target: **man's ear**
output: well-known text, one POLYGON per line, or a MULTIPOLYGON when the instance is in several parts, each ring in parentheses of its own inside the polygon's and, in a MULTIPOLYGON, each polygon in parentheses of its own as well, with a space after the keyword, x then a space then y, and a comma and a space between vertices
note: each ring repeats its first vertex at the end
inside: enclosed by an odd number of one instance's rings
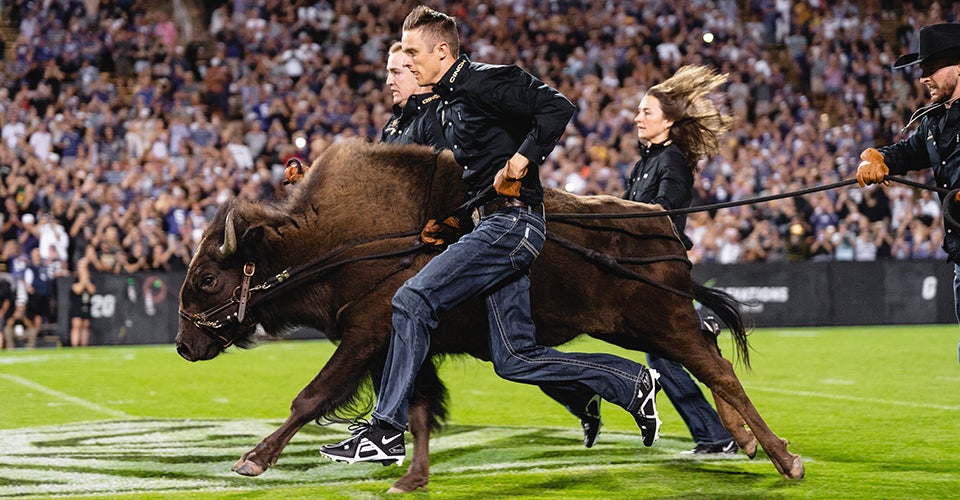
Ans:
POLYGON ((439 58, 440 60, 444 60, 449 54, 450 56, 449 45, 445 42, 440 42, 437 47, 437 49, 440 53, 439 58))

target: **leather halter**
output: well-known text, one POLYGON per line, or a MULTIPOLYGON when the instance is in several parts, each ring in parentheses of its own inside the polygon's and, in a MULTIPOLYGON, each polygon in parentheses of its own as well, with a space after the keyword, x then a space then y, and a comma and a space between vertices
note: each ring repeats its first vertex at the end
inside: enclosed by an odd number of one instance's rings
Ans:
POLYGON ((241 283, 225 302, 198 313, 188 313, 181 308, 177 311, 180 317, 190 322, 203 333, 226 349, 240 337, 240 327, 252 327, 258 323, 252 313, 256 306, 270 299, 282 288, 289 288, 292 284, 305 283, 325 272, 347 264, 362 261, 403 256, 423 251, 424 246, 419 240, 412 246, 375 254, 351 256, 335 259, 341 254, 350 249, 376 242, 419 235, 419 231, 413 232, 390 234, 364 240, 334 249, 316 259, 296 267, 285 269, 276 275, 257 285, 251 287, 251 281, 256 269, 256 264, 250 260, 243 265, 241 283), (221 334, 228 325, 233 325, 232 334, 221 334))
MULTIPOLYGON (((289 278, 289 274, 285 271, 275 276, 271 280, 251 289, 250 284, 251 279, 256 269, 255 263, 248 261, 243 265, 241 285, 235 289, 230 299, 219 305, 202 312, 190 314, 179 308, 178 312, 181 317, 193 323, 199 330, 212 339, 221 343, 224 350, 235 342, 238 336, 225 336, 218 333, 220 329, 231 323, 235 322, 237 327, 244 326, 244 319, 253 319, 252 315, 247 315, 247 309, 250 297, 255 291, 264 290, 282 282, 289 278), (235 304, 237 308, 235 312, 228 312, 235 304)), ((253 320, 248 322, 247 326, 252 326, 257 322, 253 320)))

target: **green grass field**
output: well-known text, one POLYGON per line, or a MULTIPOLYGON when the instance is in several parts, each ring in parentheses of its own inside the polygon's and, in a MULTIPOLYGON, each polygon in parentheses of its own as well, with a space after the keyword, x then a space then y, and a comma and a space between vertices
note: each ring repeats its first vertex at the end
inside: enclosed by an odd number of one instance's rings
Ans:
MULTIPOLYGON (((451 395, 451 417, 444 432, 432 440, 430 491, 413 495, 417 498, 865 498, 946 498, 960 495, 960 454, 956 448, 960 420, 960 366, 957 361, 956 325, 840 328, 762 329, 751 334, 753 371, 737 370, 750 396, 769 425, 806 461, 805 479, 784 480, 761 451, 756 458, 697 459, 682 453, 694 446, 685 427, 663 394, 659 399, 663 424, 661 440, 652 448, 643 447, 631 416, 614 405, 604 404, 604 425, 598 446, 585 450, 577 420, 535 388, 498 380, 489 364, 466 358, 448 358, 441 372, 451 395)), ((96 498, 378 498, 405 469, 367 464, 347 465, 329 462, 316 454, 318 446, 347 437, 345 427, 308 425, 296 436, 276 466, 255 479, 232 474, 231 464, 285 419, 290 400, 315 375, 334 348, 326 341, 271 342, 249 351, 233 351, 212 361, 191 364, 179 358, 171 346, 70 348, 0 351, 0 497, 45 497, 79 495, 96 498)), ((566 349, 611 352, 642 361, 644 355, 584 339, 566 349)), ((720 346, 732 353, 727 334, 720 346)))

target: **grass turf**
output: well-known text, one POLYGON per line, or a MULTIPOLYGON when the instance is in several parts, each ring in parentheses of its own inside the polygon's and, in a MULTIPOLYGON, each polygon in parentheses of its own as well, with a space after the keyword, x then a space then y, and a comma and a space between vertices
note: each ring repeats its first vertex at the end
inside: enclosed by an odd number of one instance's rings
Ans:
MULTIPOLYGON (((413 497, 462 498, 944 498, 954 496, 960 486, 960 457, 955 448, 957 421, 960 416, 960 369, 956 357, 956 325, 757 330, 751 336, 753 371, 738 370, 747 391, 772 430, 791 441, 790 450, 804 457, 807 477, 799 481, 783 479, 762 452, 752 461, 743 457, 702 461, 681 452, 694 446, 685 427, 663 394, 658 400, 664 422, 661 441, 651 448, 643 447, 631 416, 613 405, 603 404, 604 427, 597 447, 585 450, 577 420, 533 387, 498 380, 489 364, 461 357, 447 359, 440 374, 450 388, 451 414, 447 429, 431 443, 431 483, 428 492, 413 497)), ((0 352, 0 497, 51 496, 77 493, 102 498, 377 498, 406 469, 366 464, 350 466, 328 462, 316 453, 317 446, 345 438, 346 428, 309 425, 296 436, 275 467, 258 478, 240 477, 229 470, 234 461, 282 422, 293 396, 315 375, 334 348, 326 341, 271 342, 251 351, 235 351, 211 361, 191 364, 180 359, 171 346, 68 348, 0 352)), ((612 352, 643 361, 643 355, 584 338, 565 347, 571 350, 612 352)), ((732 353, 726 334, 720 346, 732 353)))

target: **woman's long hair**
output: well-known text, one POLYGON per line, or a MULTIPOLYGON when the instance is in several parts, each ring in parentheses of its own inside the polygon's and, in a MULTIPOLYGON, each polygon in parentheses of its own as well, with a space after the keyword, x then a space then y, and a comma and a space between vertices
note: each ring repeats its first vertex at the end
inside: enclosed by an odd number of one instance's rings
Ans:
POLYGON ((727 75, 717 73, 705 66, 684 66, 668 79, 650 88, 646 94, 658 98, 665 118, 675 121, 668 135, 682 150, 692 170, 698 171, 700 160, 718 153, 723 135, 731 130, 735 117, 722 113, 721 108, 725 93, 718 90, 727 80, 727 75))

